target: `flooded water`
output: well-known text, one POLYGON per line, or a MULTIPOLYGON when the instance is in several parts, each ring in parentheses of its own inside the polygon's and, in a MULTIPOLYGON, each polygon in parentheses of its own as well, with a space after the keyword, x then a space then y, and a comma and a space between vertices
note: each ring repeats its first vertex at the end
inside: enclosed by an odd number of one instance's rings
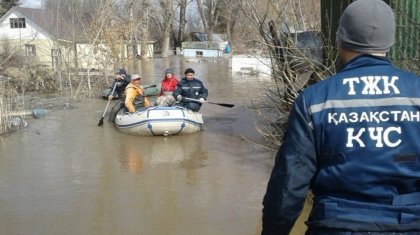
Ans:
MULTIPOLYGON (((119 132, 112 124, 106 122, 100 127, 96 126, 107 104, 100 98, 71 103, 71 109, 56 110, 39 119, 31 119, 27 128, 0 137, 0 234, 114 234, 179 235, 199 234, 220 235, 250 235, 259 234, 261 230, 261 203, 274 159, 274 153, 261 146, 265 142, 255 129, 255 114, 246 107, 262 100, 264 88, 271 82, 267 77, 231 76, 227 60, 222 59, 197 62, 189 62, 180 57, 172 57, 168 59, 155 59, 134 64, 129 73, 142 73, 143 83, 155 83, 161 81, 165 67, 172 67, 179 76, 188 66, 195 69, 197 78, 201 79, 209 90, 209 101, 237 104, 233 109, 205 103, 201 110, 206 125, 202 132, 182 136, 160 137, 144 137, 127 135, 119 132)), ((303 234, 304 226, 298 225, 294 234, 303 234)))

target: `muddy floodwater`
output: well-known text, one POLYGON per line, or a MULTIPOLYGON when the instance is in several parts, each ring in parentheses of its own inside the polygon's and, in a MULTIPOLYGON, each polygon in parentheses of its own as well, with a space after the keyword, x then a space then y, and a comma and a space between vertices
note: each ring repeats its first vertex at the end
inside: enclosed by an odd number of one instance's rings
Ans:
MULTIPOLYGON (((260 104, 264 94, 264 89, 271 84, 270 78, 265 76, 231 75, 228 60, 187 61, 182 57, 175 57, 136 62, 129 69, 130 73, 141 73, 144 83, 155 83, 161 81, 165 67, 172 67, 179 78, 187 66, 195 69, 197 78, 201 79, 209 90, 209 101, 236 104, 233 109, 211 104, 204 104, 201 110, 205 124, 204 130, 190 135, 163 137, 142 137, 123 134, 107 121, 100 127, 96 126, 108 102, 98 97, 63 104, 39 119, 29 119, 27 127, 0 137, 0 234, 127 234, 162 235, 253 235, 261 233, 261 204, 276 153, 263 147, 264 141, 255 128, 257 121, 254 109, 248 109, 254 104, 260 104)), ((303 234, 305 228, 300 221, 293 234, 303 234)))

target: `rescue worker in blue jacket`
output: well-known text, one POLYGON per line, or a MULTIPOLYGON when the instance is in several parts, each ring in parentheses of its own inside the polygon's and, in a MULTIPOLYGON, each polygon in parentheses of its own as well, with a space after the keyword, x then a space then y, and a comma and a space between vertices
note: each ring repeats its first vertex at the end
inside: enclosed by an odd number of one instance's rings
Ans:
POLYGON ((208 96, 208 91, 202 82, 194 77, 195 71, 191 68, 187 68, 184 73, 185 77, 181 79, 173 93, 174 98, 180 102, 174 106, 181 106, 193 111, 198 112, 200 109, 202 104, 205 103, 208 96))
POLYGON ((393 10, 383 0, 356 0, 346 8, 341 17, 336 39, 340 56, 344 63, 342 70, 335 75, 304 90, 296 99, 289 118, 288 127, 283 143, 276 156, 275 162, 263 201, 263 235, 289 234, 302 209, 309 189, 313 191, 313 207, 307 222, 307 235, 370 234, 382 235, 393 234, 415 235, 420 233, 420 77, 393 67, 390 60, 386 56, 389 49, 394 43, 395 31, 395 22, 393 10))

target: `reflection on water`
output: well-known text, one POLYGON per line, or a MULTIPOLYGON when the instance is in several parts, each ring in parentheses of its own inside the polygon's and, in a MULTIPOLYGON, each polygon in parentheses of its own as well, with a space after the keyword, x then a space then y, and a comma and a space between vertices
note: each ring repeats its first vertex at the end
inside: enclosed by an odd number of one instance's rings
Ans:
POLYGON ((137 144, 131 143, 127 143, 128 141, 129 140, 121 142, 123 143, 120 149, 122 151, 119 155, 119 162, 120 160, 121 167, 124 171, 128 171, 131 173, 135 174, 139 174, 143 171, 144 165, 144 161, 143 154, 141 154, 141 146, 137 144))
POLYGON ((194 171, 197 169, 205 166, 205 160, 207 159, 208 153, 202 149, 202 139, 200 133, 195 133, 190 135, 163 137, 156 137, 152 138, 148 137, 130 137, 120 143, 120 152, 118 156, 121 167, 123 171, 127 171, 134 174, 141 174, 145 167, 160 167, 167 164, 171 167, 179 167, 185 169, 189 183, 195 182, 197 180, 194 171), (139 138, 144 138, 144 142, 148 143, 147 147, 138 143, 140 143, 139 138))
POLYGON ((202 149, 202 143, 201 136, 198 132, 193 134, 181 136, 175 136, 159 138, 154 138, 150 141, 151 145, 147 149, 140 151, 145 157, 150 164, 150 167, 162 167, 166 165, 172 168, 174 167, 178 167, 185 170, 186 179, 188 184, 194 184, 199 181, 197 169, 204 167, 206 164, 206 160, 208 157, 208 153, 202 149))
POLYGON ((205 123, 204 130, 190 135, 165 137, 145 137, 126 135, 107 122, 101 127, 96 126, 106 104, 101 98, 72 103, 72 109, 48 113, 43 119, 29 120, 27 128, 0 138, 0 234, 109 234, 184 235, 188 234, 247 235, 260 234, 261 203, 275 154, 249 141, 259 142, 261 138, 254 128, 254 114, 243 106, 249 102, 249 97, 260 97, 260 90, 270 82, 265 79, 256 77, 232 77, 227 63, 224 59, 205 62, 186 62, 180 57, 171 57, 167 59, 140 60, 129 71, 140 70, 144 77, 144 83, 157 82, 163 78, 164 67, 173 67, 179 76, 188 66, 195 69, 197 77, 203 80, 210 92, 209 101, 238 104, 233 109, 205 103, 201 110, 205 123))

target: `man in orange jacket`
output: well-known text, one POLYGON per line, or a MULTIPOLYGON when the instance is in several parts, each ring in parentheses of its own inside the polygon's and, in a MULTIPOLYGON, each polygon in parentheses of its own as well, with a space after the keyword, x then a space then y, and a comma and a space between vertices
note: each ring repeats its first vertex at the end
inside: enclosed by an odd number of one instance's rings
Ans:
POLYGON ((125 106, 128 110, 128 112, 132 113, 136 111, 136 107, 134 106, 141 107, 139 106, 148 107, 150 106, 150 104, 146 96, 144 96, 144 89, 140 86, 141 80, 140 76, 137 74, 135 74, 131 76, 131 81, 127 86, 125 90, 125 103, 124 101, 125 106), (140 100, 135 98, 140 97, 140 100), (142 103, 143 105, 138 105, 142 103), (142 99, 143 99, 143 103, 141 100, 142 99), (138 102, 135 101, 137 100, 138 102))
POLYGON ((131 113, 135 112, 137 108, 142 107, 149 107, 150 104, 146 96, 144 96, 144 89, 140 85, 141 81, 140 83, 141 77, 137 74, 131 76, 131 81, 126 87, 122 99, 119 99, 112 109, 109 118, 110 123, 114 121, 119 111, 122 109, 131 113))

